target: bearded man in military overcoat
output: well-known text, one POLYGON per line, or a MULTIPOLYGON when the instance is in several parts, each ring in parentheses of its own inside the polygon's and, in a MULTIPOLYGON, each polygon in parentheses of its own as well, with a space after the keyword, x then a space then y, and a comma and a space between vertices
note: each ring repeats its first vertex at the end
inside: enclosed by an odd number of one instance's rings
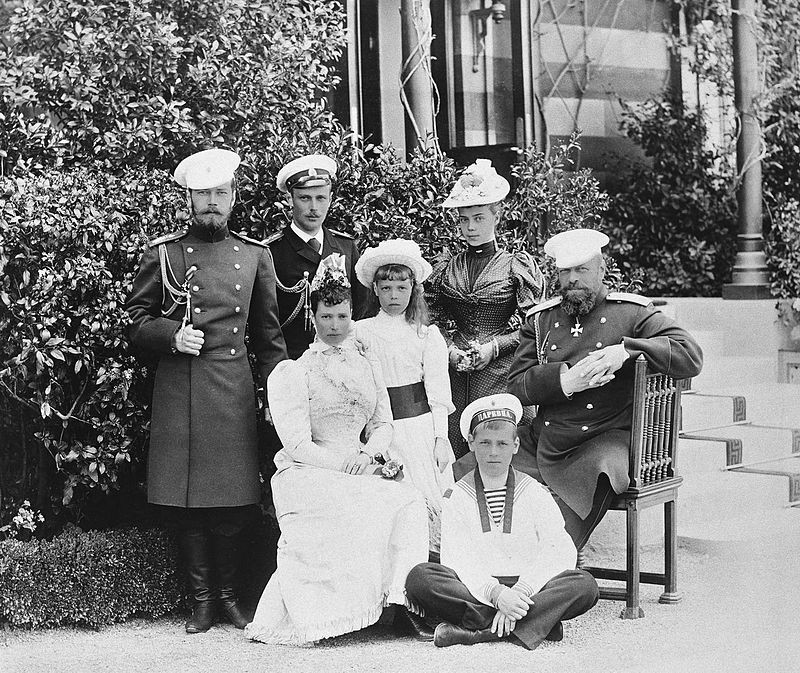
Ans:
POLYGON ((188 229, 152 240, 145 251, 126 306, 130 318, 129 339, 136 348, 158 358, 154 385, 147 481, 148 501, 159 507, 170 525, 176 529, 195 605, 185 628, 188 633, 207 631, 220 617, 243 629, 248 621, 239 607, 235 589, 239 536, 260 496, 257 444, 255 387, 244 336, 258 364, 258 378, 261 386, 277 363, 287 357, 278 319, 274 267, 268 246, 229 230, 228 222, 236 197, 234 172, 241 160, 235 153, 217 148, 193 154, 178 165, 173 177, 185 190, 192 218, 188 229))

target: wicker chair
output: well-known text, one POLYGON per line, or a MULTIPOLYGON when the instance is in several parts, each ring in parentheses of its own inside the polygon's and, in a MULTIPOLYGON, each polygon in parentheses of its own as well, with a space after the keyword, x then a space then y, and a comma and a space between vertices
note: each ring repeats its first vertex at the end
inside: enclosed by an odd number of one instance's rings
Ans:
POLYGON ((627 619, 635 619, 645 616, 639 604, 639 584, 643 583, 664 585, 664 591, 658 601, 662 603, 678 603, 683 597, 677 590, 677 531, 676 512, 678 489, 684 479, 676 474, 676 452, 680 426, 681 392, 687 382, 677 381, 666 375, 649 372, 647 363, 643 355, 638 357, 635 366, 633 409, 629 462, 630 485, 626 492, 615 497, 610 509, 626 511, 627 544, 625 570, 593 567, 584 568, 598 579, 625 581, 625 588, 601 587, 600 598, 626 601, 626 606, 620 617, 627 619), (664 504, 664 573, 640 572, 639 510, 664 504))

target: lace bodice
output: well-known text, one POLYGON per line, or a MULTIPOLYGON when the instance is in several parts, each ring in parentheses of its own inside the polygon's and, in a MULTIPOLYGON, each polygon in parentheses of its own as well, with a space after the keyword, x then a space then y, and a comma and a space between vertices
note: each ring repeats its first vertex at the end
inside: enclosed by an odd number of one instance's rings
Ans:
POLYGON ((287 360, 280 363, 268 380, 268 396, 271 414, 283 446, 275 460, 279 468, 297 462, 338 469, 346 458, 362 449, 371 454, 385 451, 391 439, 391 412, 379 365, 356 349, 351 340, 340 347, 330 347, 317 341, 296 361, 287 360), (361 446, 359 436, 366 425, 371 436, 365 446, 361 446))

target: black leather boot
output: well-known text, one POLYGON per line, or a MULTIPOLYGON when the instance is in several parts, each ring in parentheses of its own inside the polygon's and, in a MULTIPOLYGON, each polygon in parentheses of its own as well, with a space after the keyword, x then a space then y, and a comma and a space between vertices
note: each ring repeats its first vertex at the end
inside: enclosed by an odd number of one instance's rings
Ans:
POLYGON ((238 629, 243 629, 251 621, 244 613, 239 604, 236 589, 239 565, 239 532, 229 535, 213 534, 211 539, 218 580, 219 598, 219 606, 222 619, 232 624, 238 629))
POLYGON ((206 632, 216 623, 216 595, 214 590, 209 541, 203 529, 188 529, 180 532, 179 539, 188 577, 191 596, 193 602, 192 613, 185 625, 186 632, 192 634, 206 632))

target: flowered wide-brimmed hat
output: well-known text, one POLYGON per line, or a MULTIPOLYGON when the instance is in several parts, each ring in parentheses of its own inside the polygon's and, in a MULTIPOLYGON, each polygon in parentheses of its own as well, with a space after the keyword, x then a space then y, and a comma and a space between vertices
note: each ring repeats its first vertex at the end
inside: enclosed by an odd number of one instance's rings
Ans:
POLYGON ((322 259, 312 280, 310 288, 312 292, 323 290, 323 291, 338 285, 349 290, 350 284, 347 274, 346 267, 346 261, 344 255, 337 253, 333 253, 322 259))
POLYGON ((382 266, 391 264, 404 265, 412 270, 415 282, 420 283, 424 282, 432 272, 432 267, 422 256, 420 248, 416 242, 406 239, 394 239, 381 242, 377 247, 366 249, 355 265, 355 271, 360 284, 371 288, 376 271, 382 266))
POLYGON ((455 208, 489 204, 501 201, 508 195, 510 188, 508 181, 497 173, 489 159, 477 159, 475 163, 466 168, 452 189, 449 195, 442 205, 446 208, 455 208))

